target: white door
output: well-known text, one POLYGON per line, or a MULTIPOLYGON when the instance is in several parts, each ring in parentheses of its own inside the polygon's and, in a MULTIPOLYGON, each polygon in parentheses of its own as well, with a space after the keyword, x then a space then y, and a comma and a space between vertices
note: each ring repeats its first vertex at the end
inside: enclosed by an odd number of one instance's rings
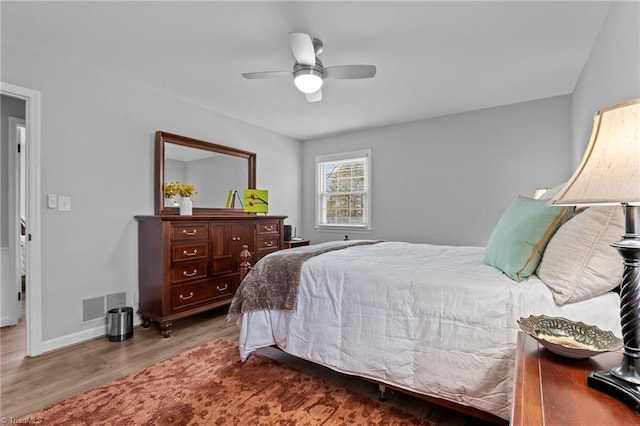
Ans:
POLYGON ((26 128, 24 119, 12 117, 8 117, 8 206, 8 267, 2 283, 2 326, 12 326, 18 324, 22 314, 22 277, 25 273, 26 252, 26 237, 21 234, 21 218, 26 218, 25 193, 24 157, 26 137, 26 128))

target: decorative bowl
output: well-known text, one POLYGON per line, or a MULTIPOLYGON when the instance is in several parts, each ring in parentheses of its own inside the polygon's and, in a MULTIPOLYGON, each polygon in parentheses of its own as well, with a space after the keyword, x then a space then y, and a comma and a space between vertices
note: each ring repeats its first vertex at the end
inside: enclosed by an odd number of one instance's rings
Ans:
POLYGON ((596 326, 573 321, 560 317, 535 316, 531 315, 527 318, 521 318, 517 321, 521 329, 535 339, 547 349, 552 352, 562 356, 578 359, 587 358, 605 352, 619 351, 623 346, 622 340, 614 335, 611 331, 604 331, 596 326))

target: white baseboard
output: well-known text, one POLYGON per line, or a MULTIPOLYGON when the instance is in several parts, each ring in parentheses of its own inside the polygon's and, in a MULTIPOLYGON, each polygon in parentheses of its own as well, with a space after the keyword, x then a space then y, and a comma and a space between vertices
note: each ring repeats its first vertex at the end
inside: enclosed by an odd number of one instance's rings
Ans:
MULTIPOLYGON (((107 337, 107 324, 101 324, 92 328, 78 332, 45 341, 42 342, 41 347, 42 353, 50 352, 56 350, 64 348, 64 347, 86 342, 101 337, 107 337)), ((133 319, 133 326, 135 327, 141 324, 139 317, 136 314, 133 319)))
POLYGON ((17 323, 12 323, 12 322, 11 318, 4 316, 0 318, 0 327, 13 326, 17 325, 17 323))

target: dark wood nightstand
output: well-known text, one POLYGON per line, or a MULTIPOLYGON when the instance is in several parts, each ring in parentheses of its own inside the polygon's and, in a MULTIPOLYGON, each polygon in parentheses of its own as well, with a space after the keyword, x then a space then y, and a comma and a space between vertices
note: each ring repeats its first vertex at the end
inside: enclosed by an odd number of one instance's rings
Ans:
POLYGON ((519 426, 562 425, 625 425, 640 424, 640 415, 622 402, 587 385, 587 377, 590 371, 595 370, 607 371, 620 364, 621 353, 604 353, 588 359, 570 359, 554 354, 543 347, 534 339, 525 333, 519 332, 516 351, 514 395, 511 424, 519 426))
POLYGON ((293 240, 287 241, 285 240, 283 245, 283 249, 285 249, 297 247, 306 246, 310 245, 310 240, 306 239, 301 239, 303 240, 293 240))

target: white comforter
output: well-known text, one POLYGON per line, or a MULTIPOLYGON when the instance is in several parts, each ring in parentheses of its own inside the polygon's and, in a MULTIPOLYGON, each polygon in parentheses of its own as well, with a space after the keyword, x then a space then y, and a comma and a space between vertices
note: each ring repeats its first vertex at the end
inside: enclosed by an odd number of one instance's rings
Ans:
POLYGON ((262 311, 246 313, 240 319, 240 356, 245 360, 256 349, 275 344, 288 353, 329 367, 340 372, 361 376, 409 390, 481 409, 505 419, 509 418, 518 319, 533 314, 560 316, 597 325, 620 336, 618 295, 611 293, 573 305, 556 306, 550 291, 536 276, 518 284, 497 270, 483 263, 484 248, 443 246, 394 242, 383 242, 373 245, 353 247, 316 256, 303 264, 297 306, 293 311, 262 311))

